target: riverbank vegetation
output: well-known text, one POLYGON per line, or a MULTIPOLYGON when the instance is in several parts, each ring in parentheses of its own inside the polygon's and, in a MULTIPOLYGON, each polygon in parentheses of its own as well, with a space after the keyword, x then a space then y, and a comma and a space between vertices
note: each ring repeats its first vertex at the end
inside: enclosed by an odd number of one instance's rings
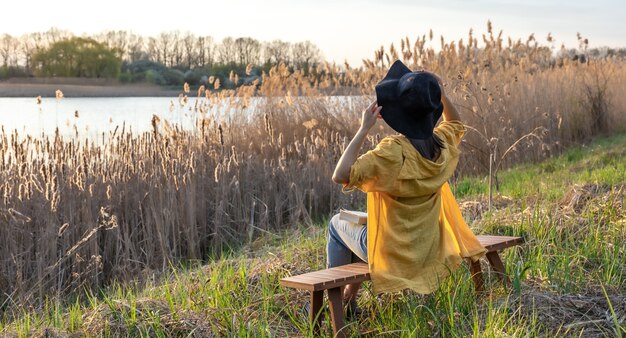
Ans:
MULTIPOLYGON (((430 33, 379 49, 358 68, 322 62, 305 70, 281 62, 260 73, 256 79, 246 82, 243 76, 254 73, 253 65, 246 65, 242 72, 230 71, 227 78, 208 77, 205 85, 183 85, 172 109, 181 111, 181 119, 192 119, 195 129, 182 131, 174 122, 153 117, 153 131, 136 135, 121 125, 116 131, 98 136, 100 142, 58 136, 22 135, 4 129, 0 135, 0 238, 0 310, 7 322, 21 314, 47 313, 57 300, 73 297, 79 310, 85 301, 109 309, 115 319, 126 318, 118 312, 131 307, 130 316, 147 315, 157 320, 171 321, 147 310, 136 311, 137 303, 98 303, 96 296, 102 289, 137 279, 140 284, 170 267, 191 262, 208 262, 245 243, 261 243, 294 226, 317 224, 340 208, 362 208, 365 200, 362 194, 344 194, 329 180, 336 161, 357 128, 361 111, 371 100, 374 87, 395 59, 402 59, 411 69, 430 69, 446 78, 445 89, 469 127, 462 146, 462 159, 452 183, 457 194, 488 201, 487 210, 499 208, 498 190, 523 201, 512 217, 500 213, 476 230, 509 233, 530 235, 523 262, 534 262, 534 273, 524 274, 525 265, 508 256, 520 285, 537 283, 557 293, 575 292, 586 281, 595 286, 597 301, 610 300, 615 290, 623 291, 623 267, 609 262, 623 262, 623 229, 620 184, 623 180, 623 139, 610 139, 616 146, 603 148, 607 155, 588 163, 596 154, 583 151, 566 154, 577 161, 543 163, 542 171, 503 173, 505 169, 524 163, 535 163, 554 157, 595 138, 625 130, 626 91, 626 61, 614 56, 590 58, 583 37, 575 57, 555 57, 553 42, 539 43, 533 35, 525 39, 506 39, 489 25, 480 39, 471 31, 465 41, 438 41, 430 33), (549 174, 554 172, 584 175, 584 191, 576 191, 569 181, 559 188, 542 189, 560 180, 549 174), (555 219, 554 197, 570 189, 575 197, 572 212, 555 219), (506 188, 522 180, 516 191, 506 188), (354 96, 334 97, 349 90, 354 96), (21 312, 31 307, 39 313, 21 312), (594 201, 578 207, 578 201, 594 201)), ((419 296, 409 295, 410 303, 399 303, 409 311, 450 310, 423 322, 443 332, 471 332, 483 327, 478 319, 468 283, 461 285, 467 296, 447 300, 448 291, 433 299, 437 302, 422 308, 419 296), (465 326, 456 328, 456 318, 466 318, 465 326)), ((183 296, 173 299, 171 283, 159 289, 174 320, 194 306, 204 306, 220 316, 227 334, 243 330, 250 317, 236 317, 224 309, 242 309, 232 299, 204 293, 192 304, 183 296)), ((263 303, 273 297, 268 292, 279 276, 310 268, 306 265, 285 269, 299 250, 289 249, 274 275, 254 274, 239 265, 228 269, 238 280, 230 285, 268 296, 244 308, 257 314, 262 309, 274 317, 274 303, 263 303), (259 290, 246 276, 270 279, 259 290)), ((313 258, 310 267, 322 267, 320 229, 305 256, 313 258)), ((512 310, 501 297, 492 306, 502 312, 490 328, 508 321, 512 310)), ((381 126, 371 134, 364 148, 374 146, 389 130, 381 126)), ((521 319, 530 326, 538 323, 539 310, 521 319)), ((608 316, 617 333, 622 316, 608 316)), ((290 317, 295 316, 293 308, 279 306, 290 317)), ((193 290, 193 284, 176 291, 193 290)), ((476 211, 485 214, 482 203, 476 211)), ((294 319, 290 325, 305 325, 294 319)))
MULTIPOLYGON (((524 236, 526 242, 521 248, 505 250, 503 258, 512 283, 504 288, 494 274, 488 273, 486 294, 476 295, 467 266, 462 266, 432 295, 424 296, 409 292, 374 295, 366 282, 359 299, 364 314, 347 323, 351 336, 384 336, 410 337, 423 336, 496 337, 509 336, 543 337, 547 336, 622 337, 626 334, 626 254, 622 245, 626 239, 626 219, 623 214, 626 176, 626 134, 610 138, 602 138, 584 147, 577 147, 560 156, 541 163, 522 166, 502 173, 504 183, 491 212, 484 194, 464 191, 459 202, 466 218, 476 233, 524 236)), ((206 264, 195 262, 184 266, 164 261, 164 274, 147 264, 139 266, 129 277, 130 283, 116 282, 101 290, 89 291, 79 287, 71 298, 44 297, 36 308, 13 305, 0 316, 0 335, 11 337, 43 336, 54 337, 92 336, 111 337, 136 337, 311 336, 311 329, 304 309, 308 296, 305 292, 279 287, 279 278, 318 269, 325 265, 325 221, 309 225, 297 225, 283 231, 248 228, 238 230, 255 234, 246 245, 206 264)), ((142 230, 117 229, 112 221, 113 210, 105 210, 100 213, 102 228, 83 245, 90 247, 99 244, 111 247, 110 238, 129 235, 128 241, 142 230)), ((488 181, 482 176, 470 176, 460 182, 458 186, 472 186, 474 191, 486 191, 488 181)), ((98 264, 109 265, 102 259, 84 257, 81 264, 94 270, 74 269, 76 275, 94 274, 98 264)), ((322 336, 331 335, 330 319, 325 311, 322 336)), ((178 244, 184 247, 188 233, 179 233, 178 244)), ((156 236, 156 244, 146 240, 142 247, 160 246, 161 240, 156 236)), ((131 248, 122 243, 116 250, 121 255, 131 248)), ((73 236, 70 225, 60 237, 73 236)), ((127 266, 130 262, 121 259, 115 263, 127 266)), ((78 276, 67 276, 78 283, 78 276)))

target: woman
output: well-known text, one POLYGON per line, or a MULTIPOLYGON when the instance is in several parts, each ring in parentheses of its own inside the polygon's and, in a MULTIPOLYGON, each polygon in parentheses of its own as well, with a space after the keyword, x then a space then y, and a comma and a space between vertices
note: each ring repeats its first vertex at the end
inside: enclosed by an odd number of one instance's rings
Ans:
MULTIPOLYGON (((447 182, 455 170, 459 157, 458 147, 465 130, 457 111, 446 95, 438 77, 428 72, 411 72, 401 61, 396 61, 390 68, 386 76, 376 87, 377 100, 363 112, 360 128, 343 153, 334 171, 333 181, 343 185, 345 190, 359 189, 367 193, 368 224, 364 226, 341 220, 337 214, 330 220, 327 250, 328 267, 332 267, 351 263, 359 259, 368 263, 375 293, 411 289, 419 293, 432 293, 438 286, 440 281, 459 265, 463 258, 477 259, 486 252, 464 222, 447 182), (386 137, 374 149, 358 158, 359 151, 368 133, 380 118, 400 134, 386 137), (444 122, 435 127, 442 114, 444 122)), ((360 284, 347 285, 344 291, 344 300, 348 302, 348 311, 356 309, 356 295, 360 284)))

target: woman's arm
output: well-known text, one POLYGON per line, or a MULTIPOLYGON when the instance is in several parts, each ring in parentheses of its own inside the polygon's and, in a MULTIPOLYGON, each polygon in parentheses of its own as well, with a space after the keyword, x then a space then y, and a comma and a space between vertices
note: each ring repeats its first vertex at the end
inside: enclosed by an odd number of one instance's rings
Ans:
POLYGON ((360 149, 364 142, 368 133, 376 123, 378 118, 381 118, 380 113, 382 107, 373 102, 368 108, 363 111, 361 125, 355 136, 350 142, 348 146, 344 151, 337 164, 332 177, 333 182, 340 184, 347 184, 349 181, 351 168, 358 157, 360 149))
POLYGON ((438 74, 431 73, 437 80, 440 86, 441 90, 441 101, 443 104, 443 120, 446 121, 454 121, 452 120, 461 121, 460 116, 456 108, 449 99, 446 95, 443 82, 441 78, 438 74))
POLYGON ((460 116, 456 108, 449 99, 443 92, 443 89, 442 91, 442 102, 444 107, 443 112, 443 117, 444 121, 454 121, 452 120, 461 121, 460 116))

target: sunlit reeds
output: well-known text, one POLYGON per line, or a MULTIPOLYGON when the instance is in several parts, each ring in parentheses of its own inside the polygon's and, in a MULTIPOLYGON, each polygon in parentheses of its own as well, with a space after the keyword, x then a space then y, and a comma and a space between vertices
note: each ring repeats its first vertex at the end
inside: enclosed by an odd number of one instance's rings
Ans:
MULTIPOLYGON (((310 69, 292 69, 280 63, 258 79, 234 89, 222 89, 219 78, 209 78, 210 87, 196 90, 185 86, 181 96, 171 102, 170 110, 181 113, 181 121, 169 121, 155 115, 152 120, 153 131, 135 135, 121 126, 102 137, 105 143, 93 140, 26 136, 3 130, 0 136, 0 237, 0 308, 17 304, 36 304, 50 294, 65 294, 80 288, 99 287, 115 279, 127 280, 167 266, 174 260, 202 260, 261 232, 265 233, 328 216, 339 207, 361 207, 365 196, 357 194, 345 195, 330 179, 334 165, 358 126, 361 111, 373 98, 373 89, 394 59, 402 59, 413 69, 428 69, 444 76, 447 92, 469 126, 457 175, 493 172, 523 161, 536 161, 560 152, 570 144, 588 140, 594 135, 624 128, 625 97, 619 93, 626 88, 626 62, 609 58, 584 63, 554 56, 551 48, 540 45, 532 35, 525 41, 507 41, 489 27, 480 44, 471 30, 467 41, 447 42, 442 38, 439 52, 435 50, 433 33, 411 41, 408 37, 400 42, 400 47, 381 48, 359 68, 326 63, 310 69), (184 113, 197 127, 183 131, 181 127, 184 113), (352 94, 338 98, 331 94, 352 94)), ((365 148, 374 146, 389 130, 381 126, 371 134, 365 148)), ((235 73, 232 82, 242 82, 235 73)))

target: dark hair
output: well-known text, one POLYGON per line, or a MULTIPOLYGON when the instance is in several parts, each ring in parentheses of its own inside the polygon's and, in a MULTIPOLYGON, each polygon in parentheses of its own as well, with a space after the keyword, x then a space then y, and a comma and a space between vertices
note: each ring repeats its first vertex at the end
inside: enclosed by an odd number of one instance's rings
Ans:
POLYGON ((412 144, 420 154, 422 156, 432 161, 436 160, 439 156, 442 149, 446 148, 443 142, 437 135, 433 133, 429 138, 423 139, 415 139, 409 138, 412 144))

